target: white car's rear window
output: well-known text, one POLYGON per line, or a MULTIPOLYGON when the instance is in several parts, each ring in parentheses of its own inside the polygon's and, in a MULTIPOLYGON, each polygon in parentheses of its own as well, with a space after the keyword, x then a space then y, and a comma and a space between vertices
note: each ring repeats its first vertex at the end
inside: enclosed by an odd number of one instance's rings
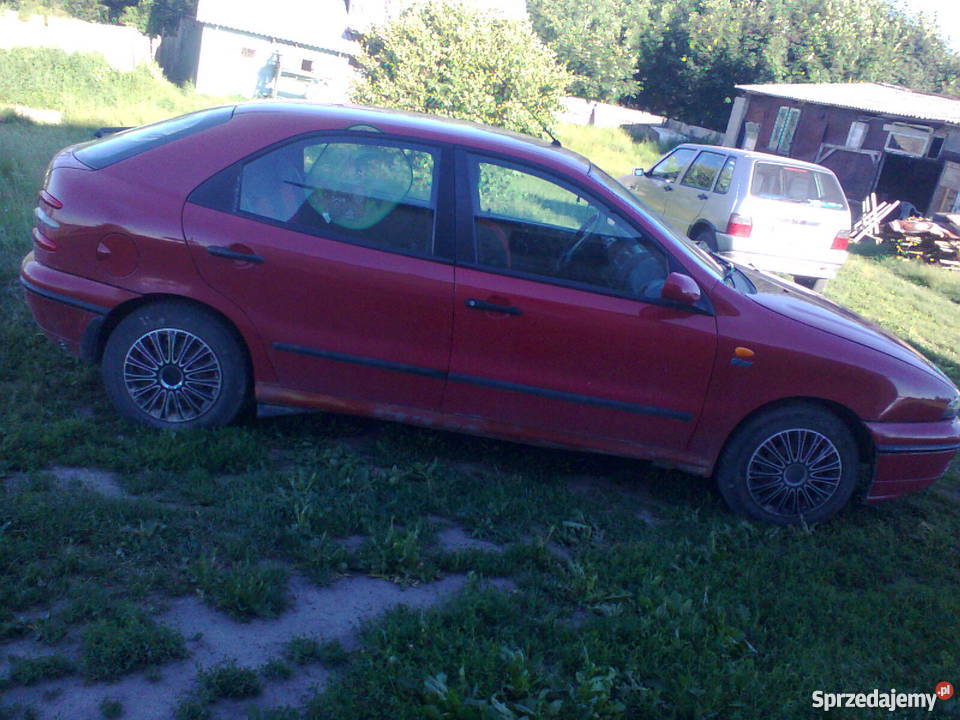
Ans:
POLYGON ((840 186, 835 177, 829 173, 806 168, 772 163, 759 162, 754 167, 750 191, 753 196, 769 199, 799 203, 806 203, 833 209, 846 209, 846 202, 840 186))

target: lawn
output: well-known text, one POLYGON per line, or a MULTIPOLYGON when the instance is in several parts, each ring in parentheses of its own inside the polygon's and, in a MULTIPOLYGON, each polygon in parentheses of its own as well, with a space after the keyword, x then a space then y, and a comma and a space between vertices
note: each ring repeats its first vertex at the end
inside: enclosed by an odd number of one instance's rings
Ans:
MULTIPOLYGON (((321 687, 303 702, 284 698, 255 718, 578 718, 809 718, 812 691, 931 691, 938 681, 960 682, 960 564, 960 474, 955 470, 933 490, 877 507, 854 504, 830 524, 808 528, 775 528, 738 521, 703 480, 630 460, 540 449, 328 413, 265 419, 220 430, 168 434, 136 428, 118 419, 105 400, 96 370, 63 355, 40 335, 25 307, 16 277, 19 259, 28 251, 34 197, 47 159, 60 146, 89 136, 89 126, 123 121, 115 115, 90 115, 65 127, 43 127, 11 121, 0 123, 0 644, 7 670, 0 687, 11 695, 73 681, 78 691, 103 690, 102 717, 137 717, 136 708, 113 699, 114 681, 141 676, 162 686, 164 674, 197 659, 198 638, 169 621, 168 609, 189 602, 247 628, 300 611, 291 588, 329 588, 370 576, 403 588, 407 598, 460 577, 459 591, 430 608, 396 608, 364 624, 352 643, 331 642, 318 622, 311 637, 292 637, 276 656, 255 665, 238 660, 199 668, 175 703, 178 720, 199 719, 304 673, 327 673, 321 687), (475 541, 454 548, 440 539, 453 528, 475 541), (7 661, 10 649, 27 646, 35 652, 7 661)), ((956 275, 865 254, 853 255, 827 294, 904 337, 960 381, 960 307, 956 275)), ((0 701, 0 718, 42 717, 57 693, 40 691, 31 703, 0 701)), ((628 168, 652 149, 613 146, 599 163, 613 173, 628 168)), ((937 706, 936 717, 960 717, 956 700, 937 706)), ((888 711, 859 710, 830 717, 893 717, 888 711)), ((926 713, 903 711, 896 718, 928 717, 926 713)))

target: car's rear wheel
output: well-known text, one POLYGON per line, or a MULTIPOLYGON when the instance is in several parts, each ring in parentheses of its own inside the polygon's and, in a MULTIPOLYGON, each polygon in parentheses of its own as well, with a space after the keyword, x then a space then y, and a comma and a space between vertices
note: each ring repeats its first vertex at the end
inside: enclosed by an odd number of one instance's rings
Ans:
POLYGON ((109 336, 103 355, 102 374, 107 393, 117 410, 125 417, 155 427, 175 429, 224 425, 233 420, 245 405, 249 380, 246 359, 239 341, 227 326, 212 313, 184 302, 164 301, 139 308, 121 321, 109 336))
POLYGON ((823 292, 828 284, 828 280, 824 278, 819 278, 803 276, 795 276, 795 282, 800 285, 818 292, 823 292))
POLYGON ((754 417, 736 432, 722 453, 715 476, 720 491, 732 510, 751 519, 781 524, 809 523, 827 520, 848 503, 856 485, 859 467, 859 453, 853 434, 844 422, 830 412, 813 405, 804 404, 778 408, 754 417))

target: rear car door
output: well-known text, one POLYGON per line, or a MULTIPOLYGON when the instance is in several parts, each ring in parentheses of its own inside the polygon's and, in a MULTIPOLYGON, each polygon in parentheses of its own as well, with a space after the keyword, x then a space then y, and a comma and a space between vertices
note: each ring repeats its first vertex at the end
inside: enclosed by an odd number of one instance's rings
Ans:
POLYGON ((516 426, 550 430, 571 437, 603 437, 649 448, 683 449, 700 412, 715 352, 716 330, 714 317, 704 308, 679 308, 659 299, 660 287, 676 263, 657 243, 577 187, 540 171, 478 155, 463 156, 458 178, 470 177, 469 201, 458 212, 458 240, 465 240, 457 265, 453 348, 444 411, 516 426))
POLYGON ((712 151, 701 151, 685 172, 665 205, 665 212, 671 225, 686 235, 695 221, 701 218, 703 209, 709 198, 715 182, 726 159, 726 155, 712 151))
POLYGON ((221 172, 195 190, 184 208, 183 229, 202 278, 245 311, 265 342, 281 387, 327 396, 434 410, 439 409, 448 364, 452 326, 453 266, 450 208, 444 204, 440 174, 446 159, 441 150, 365 132, 355 131, 296 138, 265 150, 221 172))

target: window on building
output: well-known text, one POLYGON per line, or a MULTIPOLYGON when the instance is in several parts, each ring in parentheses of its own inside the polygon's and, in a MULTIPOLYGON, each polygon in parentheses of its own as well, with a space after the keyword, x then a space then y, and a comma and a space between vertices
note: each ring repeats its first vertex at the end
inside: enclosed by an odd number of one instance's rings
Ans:
POLYGON ((851 122, 846 141, 845 146, 850 148, 857 149, 862 148, 868 128, 868 123, 860 121, 851 122))
POLYGON ((243 48, 241 51, 241 56, 245 58, 251 58, 255 57, 256 53, 255 49, 249 48, 243 48))
POLYGON ((800 109, 783 106, 779 108, 772 133, 767 148, 781 154, 789 154, 793 138, 798 124, 800 113, 800 109))
POLYGON ((313 60, 307 59, 303 59, 301 63, 301 70, 305 72, 313 72, 313 60))
POLYGON ((757 143, 759 134, 760 124, 756 122, 745 122, 744 138, 742 144, 742 148, 751 151, 755 150, 757 143))
POLYGON ((926 153, 931 137, 931 132, 929 128, 917 127, 895 123, 890 125, 885 125, 883 129, 889 131, 884 149, 891 153, 916 157, 921 157, 926 153))

